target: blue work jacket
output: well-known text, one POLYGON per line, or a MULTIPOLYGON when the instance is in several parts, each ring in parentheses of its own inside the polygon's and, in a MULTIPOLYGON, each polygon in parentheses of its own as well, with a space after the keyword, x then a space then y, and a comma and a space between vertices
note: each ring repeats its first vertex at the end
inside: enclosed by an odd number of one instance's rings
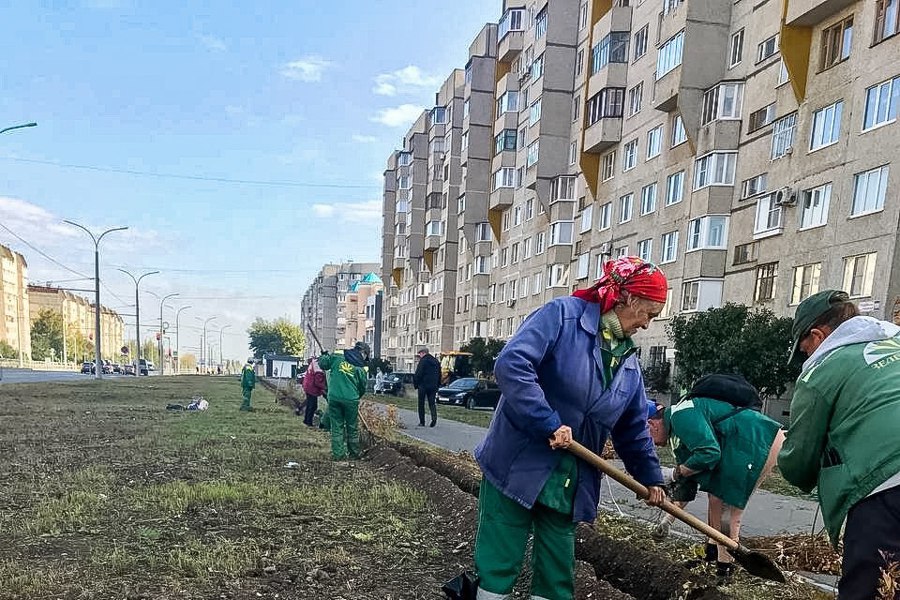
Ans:
MULTIPOLYGON (((633 353, 621 365, 609 385, 604 380, 602 351, 598 331, 600 323, 600 306, 571 296, 553 300, 529 316, 497 358, 494 373, 502 394, 486 438, 476 448, 475 455, 486 479, 505 495, 530 509, 565 451, 551 449, 548 440, 563 423, 572 428, 574 439, 599 455, 609 436, 631 475, 644 485, 663 485, 659 462, 647 425, 647 401, 638 359, 633 353)), ((574 500, 573 521, 593 521, 596 515, 600 489, 600 473, 593 467, 579 460, 577 486, 574 500)))

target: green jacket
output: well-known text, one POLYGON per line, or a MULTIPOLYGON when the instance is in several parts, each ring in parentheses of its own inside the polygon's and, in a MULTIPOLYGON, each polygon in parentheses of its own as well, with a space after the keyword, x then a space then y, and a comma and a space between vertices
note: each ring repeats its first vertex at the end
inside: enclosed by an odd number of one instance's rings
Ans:
POLYGON ((245 365, 242 371, 241 380, 241 384, 242 388, 248 389, 252 390, 255 386, 256 382, 256 376, 255 372, 252 367, 245 365))
POLYGON ((698 481, 701 489, 722 499, 726 504, 743 509, 753 492, 761 475, 780 424, 756 411, 745 409, 735 413, 735 406, 722 401, 699 397, 681 402, 665 410, 664 419, 672 435, 677 437, 679 442, 674 449, 675 456, 679 464, 700 472, 693 477, 698 481))
POLYGON ((900 472, 900 327, 869 317, 854 317, 841 324, 807 360, 797 381, 791 404, 791 423, 779 459, 779 466, 785 479, 808 493, 817 485, 824 520, 832 543, 836 546, 844 520, 851 507, 870 494, 883 483, 900 472))
POLYGON ((367 373, 362 367, 351 365, 342 354, 322 354, 318 360, 318 364, 327 374, 328 383, 327 400, 358 400, 367 390, 367 373))

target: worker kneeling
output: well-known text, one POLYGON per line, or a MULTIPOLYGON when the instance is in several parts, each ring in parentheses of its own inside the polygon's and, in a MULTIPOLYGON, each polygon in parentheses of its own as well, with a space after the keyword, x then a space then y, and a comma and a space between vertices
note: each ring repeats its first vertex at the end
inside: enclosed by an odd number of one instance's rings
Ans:
MULTIPOLYGON (((739 542, 743 511, 756 488, 772 471, 785 436, 780 424, 755 410, 708 397, 692 397, 667 408, 658 404, 649 408, 649 429, 655 444, 660 447, 668 444, 671 436, 678 439, 674 452, 677 463, 673 475, 677 492, 672 498, 683 505, 695 498, 697 488, 708 493, 708 524, 739 542), (726 510, 730 513, 728 531, 722 529, 722 517, 726 510)), ((706 547, 706 560, 717 564, 717 576, 729 576, 733 569, 733 559, 725 547, 708 540, 706 547)))

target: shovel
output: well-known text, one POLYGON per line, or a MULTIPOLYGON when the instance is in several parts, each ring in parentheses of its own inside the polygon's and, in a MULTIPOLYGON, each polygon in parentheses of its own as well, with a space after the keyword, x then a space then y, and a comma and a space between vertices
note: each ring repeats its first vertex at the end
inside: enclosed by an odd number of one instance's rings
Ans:
MULTIPOLYGON (((675 505, 666 499, 660 508, 718 543, 726 547, 737 563, 752 575, 778 582, 784 583, 786 580, 784 575, 769 557, 759 552, 752 551, 675 505)), ((650 494, 645 486, 577 442, 573 441, 567 449, 574 455, 595 467, 616 481, 634 492, 643 500, 650 494)))

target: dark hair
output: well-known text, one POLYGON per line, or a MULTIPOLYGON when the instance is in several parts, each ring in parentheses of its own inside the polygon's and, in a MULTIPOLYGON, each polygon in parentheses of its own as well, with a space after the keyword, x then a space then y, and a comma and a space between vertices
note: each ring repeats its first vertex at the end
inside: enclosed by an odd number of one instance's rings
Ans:
POLYGON ((853 317, 859 316, 859 311, 854 303, 847 301, 839 301, 832 304, 830 309, 820 316, 816 320, 807 332, 807 334, 813 329, 818 328, 827 327, 832 331, 838 327, 839 325, 853 317))
POLYGON ((657 403, 657 411, 651 416, 650 416, 648 420, 662 420, 664 415, 665 410, 665 406, 661 405, 662 404, 657 403))

